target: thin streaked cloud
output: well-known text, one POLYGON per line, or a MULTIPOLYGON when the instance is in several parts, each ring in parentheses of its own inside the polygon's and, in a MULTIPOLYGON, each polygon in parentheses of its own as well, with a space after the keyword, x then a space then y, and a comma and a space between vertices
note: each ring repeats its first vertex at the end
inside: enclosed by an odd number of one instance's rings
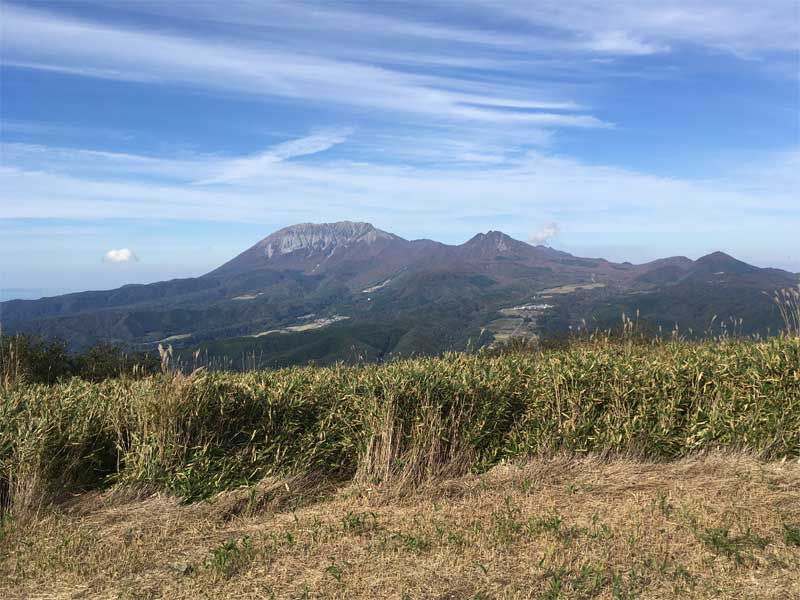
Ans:
POLYGON ((496 95, 494 85, 485 79, 411 73, 358 62, 332 59, 325 56, 288 51, 265 43, 245 45, 232 40, 210 42, 196 37, 166 34, 96 23, 8 5, 4 10, 3 45, 6 65, 92 77, 151 83, 168 83, 345 105, 368 107, 395 112, 425 115, 430 118, 495 122, 518 122, 559 127, 600 127, 606 124, 591 114, 570 114, 548 111, 549 107, 572 110, 579 105, 574 101, 532 97, 537 90, 502 86, 512 96, 496 95))

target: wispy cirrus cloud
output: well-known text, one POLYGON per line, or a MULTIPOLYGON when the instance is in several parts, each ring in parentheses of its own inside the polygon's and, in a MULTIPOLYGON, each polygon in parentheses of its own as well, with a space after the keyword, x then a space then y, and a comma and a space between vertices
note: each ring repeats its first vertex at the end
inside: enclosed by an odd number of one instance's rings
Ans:
POLYGON ((553 127, 600 127, 605 123, 591 114, 572 114, 582 110, 575 101, 538 97, 541 92, 528 86, 501 85, 484 77, 469 77, 437 73, 414 73, 360 61, 332 58, 326 55, 290 50, 267 39, 240 41, 233 39, 209 39, 92 22, 11 5, 4 8, 3 31, 4 65, 55 71, 76 75, 151 83, 165 83, 311 101, 327 104, 363 107, 456 121, 516 122, 553 127))
POLYGON ((195 183, 202 185, 234 182, 265 174, 270 165, 296 157, 312 155, 329 149, 344 142, 353 130, 344 128, 326 130, 301 138, 281 143, 276 145, 264 152, 254 155, 225 161, 217 168, 218 173, 209 178, 201 180, 195 183))
POLYGON ((338 34, 363 41, 372 37, 384 41, 402 38, 414 40, 415 47, 426 42, 447 44, 461 52, 470 48, 494 48, 531 54, 539 52, 580 55, 637 56, 670 52, 680 45, 711 48, 735 53, 756 55, 773 51, 796 51, 800 45, 796 32, 800 16, 795 0, 773 0, 761 3, 750 0, 665 0, 655 3, 636 0, 574 0, 570 2, 543 0, 534 3, 524 0, 509 0, 499 3, 492 0, 465 0, 459 3, 458 20, 447 10, 447 20, 421 0, 403 3, 401 10, 392 11, 392 6, 382 5, 378 11, 366 3, 361 5, 274 0, 266 4, 234 1, 223 14, 211 3, 196 3, 187 9, 185 5, 166 3, 143 4, 138 9, 162 15, 251 27, 279 38, 312 32, 320 45, 331 39, 334 43, 323 47, 332 51, 347 52, 338 42, 338 34), (318 32, 327 33, 320 39, 318 32))
MULTIPOLYGON (((569 2, 554 0, 541 0, 534 4, 520 0, 513 0, 502 3, 491 3, 495 9, 508 18, 521 19, 530 24, 550 27, 565 33, 588 50, 606 52, 611 55, 644 54, 669 51, 678 46, 705 47, 746 57, 753 57, 775 52, 796 53, 800 48, 797 32, 800 21, 800 11, 795 0, 772 0, 768 2, 753 2, 749 0, 666 0, 654 3, 637 0, 616 0, 610 4, 602 0, 576 0, 569 2)), ((478 1, 472 5, 487 8, 488 2, 478 1)))
POLYGON ((655 175, 608 165, 589 164, 553 153, 529 152, 516 156, 494 154, 473 156, 462 147, 459 161, 420 166, 382 164, 337 158, 310 162, 285 159, 333 145, 339 134, 328 133, 280 144, 262 153, 271 157, 263 161, 249 157, 220 159, 211 155, 176 159, 39 147, 25 155, 24 165, 5 151, 6 163, 0 170, 2 217, 19 219, 52 218, 83 219, 110 218, 186 219, 206 221, 285 222, 337 220, 349 215, 412 229, 421 222, 446 230, 453 228, 452 214, 482 214, 515 215, 518 222, 569 222, 570 231, 636 231, 677 230, 696 232, 730 230, 745 222, 779 230, 788 222, 800 221, 795 191, 799 186, 796 151, 770 156, 763 166, 739 174, 735 168, 715 179, 696 180, 655 175), (191 185, 213 172, 226 185, 191 185), (97 172, 98 155, 109 165, 106 171, 97 172), (154 171, 167 177, 146 177, 154 171), (481 169, 475 169, 471 160, 480 161, 481 169))

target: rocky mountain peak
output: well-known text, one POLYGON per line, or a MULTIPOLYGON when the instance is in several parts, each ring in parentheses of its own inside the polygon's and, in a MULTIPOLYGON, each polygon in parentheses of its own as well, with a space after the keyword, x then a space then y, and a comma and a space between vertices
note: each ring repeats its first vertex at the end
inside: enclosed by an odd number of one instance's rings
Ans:
POLYGON ((481 248, 501 253, 510 250, 515 245, 520 243, 502 232, 498 231, 489 231, 486 233, 480 233, 476 235, 464 244, 465 247, 481 248))
POLYGON ((342 221, 333 223, 303 223, 284 228, 272 234, 256 245, 268 259, 300 250, 305 250, 309 254, 320 253, 327 254, 334 251, 338 247, 347 246, 357 242, 374 243, 380 239, 394 239, 393 235, 377 229, 369 223, 361 222, 342 221))

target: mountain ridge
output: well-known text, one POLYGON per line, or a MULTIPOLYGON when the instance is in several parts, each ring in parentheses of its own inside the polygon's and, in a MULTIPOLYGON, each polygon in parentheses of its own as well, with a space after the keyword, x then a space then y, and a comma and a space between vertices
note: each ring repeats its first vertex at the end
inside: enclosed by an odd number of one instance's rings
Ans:
POLYGON ((34 300, 13 300, 0 303, 4 333, 22 332, 66 338, 75 349, 103 341, 146 350, 165 340, 185 348, 213 348, 221 352, 262 351, 275 366, 311 360, 351 360, 353 353, 373 360, 394 353, 432 353, 465 347, 476 337, 484 343, 500 343, 510 335, 556 335, 585 321, 609 327, 618 321, 620 312, 636 313, 659 327, 677 320, 699 330, 711 314, 735 313, 747 317, 752 332, 775 331, 780 326, 768 296, 775 289, 797 285, 797 275, 776 269, 760 269, 717 251, 693 261, 685 257, 670 257, 637 265, 580 257, 541 245, 535 246, 493 230, 477 234, 462 244, 450 245, 430 240, 407 240, 363 222, 344 221, 324 224, 302 223, 273 232, 221 266, 201 276, 34 300))

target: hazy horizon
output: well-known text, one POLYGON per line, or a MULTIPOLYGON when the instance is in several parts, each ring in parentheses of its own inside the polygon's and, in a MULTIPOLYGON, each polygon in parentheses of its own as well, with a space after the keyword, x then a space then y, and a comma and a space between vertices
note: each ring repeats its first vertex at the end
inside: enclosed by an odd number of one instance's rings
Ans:
POLYGON ((458 245, 477 233, 496 229, 523 241, 539 240, 576 255, 639 263, 676 254, 695 258, 719 249, 751 264, 800 272, 800 201, 800 5, 793 0, 712 2, 665 1, 656 5, 627 1, 423 3, 234 2, 227 4, 80 0, 68 2, 2 3, 0 222, 0 299, 26 298, 201 275, 278 229, 299 222, 365 221, 408 239, 427 238, 458 245))

